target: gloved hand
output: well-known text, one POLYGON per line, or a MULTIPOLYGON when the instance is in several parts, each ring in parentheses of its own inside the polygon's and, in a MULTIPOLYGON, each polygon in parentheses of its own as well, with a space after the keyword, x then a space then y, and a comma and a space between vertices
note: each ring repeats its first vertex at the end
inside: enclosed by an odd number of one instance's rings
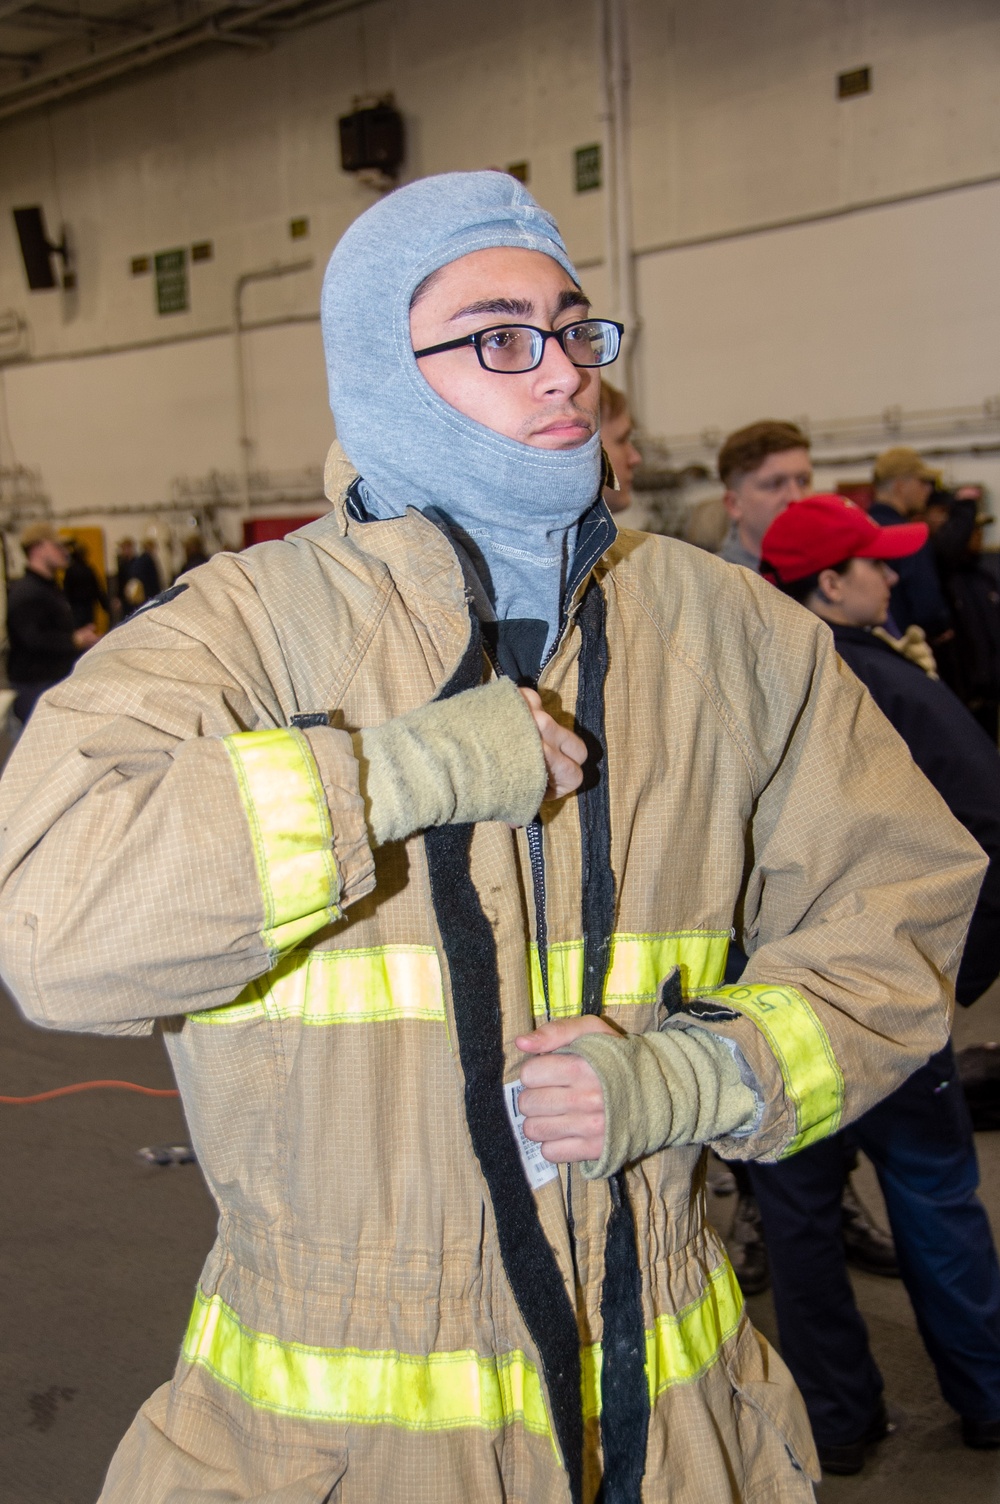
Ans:
POLYGON ((613 1174, 624 1165, 665 1147, 711 1142, 753 1122, 758 1104, 753 1092, 743 1080, 732 1052, 719 1037, 697 1026, 686 1025, 654 1033, 621 1036, 607 1033, 585 1033, 562 1049, 585 1058, 601 1081, 606 1125, 603 1150, 599 1159, 581 1161, 584 1178, 595 1179, 613 1174))
POLYGON ((535 816, 545 794, 549 776, 535 712, 510 680, 501 679, 441 701, 434 701, 376 727, 361 730, 352 737, 361 768, 361 784, 369 827, 377 846, 437 825, 496 820, 515 825, 525 825, 535 816))

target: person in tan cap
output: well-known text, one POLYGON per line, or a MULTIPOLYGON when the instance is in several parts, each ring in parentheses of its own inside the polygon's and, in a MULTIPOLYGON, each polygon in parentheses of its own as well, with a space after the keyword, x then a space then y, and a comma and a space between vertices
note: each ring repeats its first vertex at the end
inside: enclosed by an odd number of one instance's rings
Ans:
MULTIPOLYGON (((894 625, 902 634, 912 625, 920 626, 932 644, 947 637, 952 628, 951 618, 929 544, 925 543, 917 552, 899 561, 897 582, 892 589, 890 608, 890 631, 894 625)), ((915 449, 899 446, 884 451, 876 457, 873 469, 875 500, 869 514, 874 522, 883 527, 898 525, 923 513, 938 478, 915 449)))
POLYGON ((12 583, 8 597, 7 626, 9 645, 8 672, 12 688, 17 692, 12 710, 22 723, 26 722, 40 696, 46 689, 66 678, 80 654, 95 643, 98 635, 92 625, 76 629, 71 609, 56 576, 69 562, 68 552, 51 523, 39 522, 28 525, 19 536, 26 558, 25 575, 12 583))

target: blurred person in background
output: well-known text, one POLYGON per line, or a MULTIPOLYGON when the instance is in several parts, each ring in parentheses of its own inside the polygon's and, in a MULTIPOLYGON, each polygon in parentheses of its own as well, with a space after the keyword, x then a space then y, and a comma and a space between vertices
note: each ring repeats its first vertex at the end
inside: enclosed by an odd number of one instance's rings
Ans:
MULTIPOLYGON (((812 473, 809 438, 795 423, 762 419, 727 436, 718 455, 718 473, 726 489, 722 501, 731 523, 718 554, 722 559, 758 571, 763 536, 773 520, 791 504, 800 502, 812 489, 812 473)), ((769 1285, 767 1250, 760 1215, 745 1165, 730 1164, 738 1195, 727 1244, 742 1288, 748 1294, 762 1293, 769 1285)), ((843 1186, 843 1236, 851 1262, 870 1272, 893 1276, 897 1272, 892 1241, 874 1224, 847 1177, 843 1186)), ((747 959, 736 946, 731 948, 726 981, 736 981, 747 959)))
POLYGON ((632 440, 634 424, 625 394, 602 378, 600 385, 600 424, 601 442, 617 481, 617 490, 611 483, 603 487, 604 499, 611 513, 620 513, 627 509, 633 500, 632 485, 634 474, 643 459, 632 440))
POLYGON ((55 529, 45 522, 26 526, 19 539, 26 558, 25 576, 12 582, 8 590, 7 625, 9 645, 8 672, 11 688, 17 691, 12 710, 19 721, 25 724, 42 692, 69 676, 78 657, 98 640, 93 624, 78 625, 56 576, 69 565, 69 554, 55 529))
POLYGON ((685 541, 710 553, 719 553, 730 529, 730 518, 722 496, 714 496, 698 501, 689 511, 682 534, 685 541))
POLYGON ((80 627, 94 624, 97 605, 110 616, 110 600, 96 572, 90 564, 85 547, 76 539, 71 539, 66 544, 69 560, 63 577, 62 588, 71 609, 75 626, 80 627))
POLYGON ((994 520, 983 507, 981 487, 968 485, 951 492, 935 490, 927 508, 931 546, 951 613, 955 635, 948 652, 940 654, 942 676, 996 744, 1000 727, 1000 595, 996 578, 982 563, 983 529, 994 520))
MULTIPOLYGON (((127 536, 118 541, 116 553, 116 567, 111 589, 112 611, 113 620, 116 622, 130 615, 135 606, 128 599, 128 585, 132 578, 136 559, 136 545, 133 537, 127 536)), ((142 602, 137 600, 136 605, 142 602)))
POLYGON ((183 574, 208 562, 209 557, 205 550, 201 535, 197 532, 193 532, 184 538, 184 561, 175 578, 179 578, 183 574))
POLYGON ((730 434, 721 447, 718 458, 718 472, 725 489, 723 501, 732 524, 719 552, 723 559, 756 571, 759 565, 761 540, 772 519, 788 505, 808 494, 812 487, 812 472, 808 438, 797 425, 785 421, 761 420, 730 434))
MULTIPOLYGON (((900 560, 891 594, 889 629, 896 636, 914 625, 920 626, 935 650, 949 641, 952 634, 952 622, 930 545, 926 543, 913 554, 900 560)), ((874 500, 868 515, 881 527, 897 526, 922 517, 938 479, 937 473, 928 467, 918 452, 910 448, 898 446, 882 452, 876 458, 873 469, 874 500)))
MULTIPOLYGON (((849 1280, 841 1235, 840 1197, 847 1164, 859 1146, 875 1166, 893 1230, 901 1274, 945 1398, 961 1416, 964 1443, 972 1448, 1000 1449, 1000 1271, 986 1213, 976 1193, 979 1177, 971 1122, 950 1041, 894 1093, 843 1131, 781 1163, 748 1167, 765 1225, 783 1353, 805 1397, 822 1465, 829 1472, 851 1474, 862 1468, 866 1447, 888 1434, 882 1381, 849 1280)), ((957 1002, 969 1006, 1000 974, 1000 753, 944 683, 930 676, 883 633, 898 564, 927 545, 927 527, 913 521, 882 528, 846 498, 827 495, 810 497, 777 518, 764 536, 761 573, 831 626, 837 650, 905 741, 916 763, 990 858, 956 981, 957 1002)))
POLYGON ((163 587, 158 561, 156 556, 158 545, 156 535, 149 531, 142 539, 142 551, 135 559, 131 576, 142 584, 144 595, 144 601, 150 601, 158 595, 163 587))

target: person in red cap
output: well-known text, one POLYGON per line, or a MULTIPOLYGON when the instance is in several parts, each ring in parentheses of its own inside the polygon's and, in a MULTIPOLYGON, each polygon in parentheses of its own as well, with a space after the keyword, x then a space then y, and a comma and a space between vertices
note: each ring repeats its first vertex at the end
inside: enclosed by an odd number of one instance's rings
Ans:
MULTIPOLYGON (((841 1238, 840 1200, 846 1165, 860 1147, 876 1167, 894 1236, 901 1273, 945 1399, 960 1413, 966 1446, 1000 1448, 1000 1271, 987 1218, 977 1194, 978 1169, 969 1115, 949 1043, 889 1097, 842 1132, 779 1164, 749 1166, 763 1218, 783 1353, 805 1397, 822 1466, 830 1473, 854 1473, 863 1465, 866 1447, 889 1433, 882 1382, 849 1281, 841 1238)), ((895 574, 890 561, 907 557, 923 545, 928 529, 920 522, 881 527, 844 497, 818 494, 780 513, 763 537, 761 574, 830 625, 838 652, 905 740, 915 761, 991 858, 956 984, 957 1000, 968 1006, 1000 973, 1000 753, 955 695, 877 632, 887 615, 895 574)))

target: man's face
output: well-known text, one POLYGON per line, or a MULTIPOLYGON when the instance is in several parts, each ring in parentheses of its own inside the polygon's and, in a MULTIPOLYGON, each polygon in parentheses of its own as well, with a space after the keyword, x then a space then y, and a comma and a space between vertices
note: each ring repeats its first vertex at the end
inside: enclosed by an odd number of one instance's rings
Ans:
POLYGON ((774 518, 790 504, 809 495, 812 487, 812 469, 808 450, 800 447, 769 454, 755 470, 731 478, 724 500, 729 515, 736 523, 740 539, 749 551, 759 556, 763 537, 774 518))
MULTIPOLYGON (((562 450, 580 447, 597 431, 600 370, 574 366, 555 340, 547 340, 541 364, 532 371, 510 374, 483 369, 473 345, 420 358, 420 369, 429 386, 452 407, 497 433, 539 449, 562 450)), ((471 253, 445 266, 433 279, 409 314, 413 349, 437 345, 484 329, 519 323, 546 330, 563 328, 588 316, 589 303, 563 268, 544 253, 517 248, 496 248, 471 253)))
POLYGON ((50 578, 58 571, 67 567, 69 560, 68 552, 62 544, 50 539, 44 539, 31 548, 29 560, 32 569, 50 578))
POLYGON ((914 515, 923 512, 933 488, 933 482, 918 475, 898 476, 894 482, 893 489, 898 509, 906 515, 914 515))
POLYGON ((632 441, 633 420, 629 412, 625 411, 618 416, 601 423, 601 440, 619 483, 618 492, 606 486, 604 494, 605 500, 611 512, 623 512, 632 502, 632 481, 635 470, 641 464, 642 456, 632 441))

